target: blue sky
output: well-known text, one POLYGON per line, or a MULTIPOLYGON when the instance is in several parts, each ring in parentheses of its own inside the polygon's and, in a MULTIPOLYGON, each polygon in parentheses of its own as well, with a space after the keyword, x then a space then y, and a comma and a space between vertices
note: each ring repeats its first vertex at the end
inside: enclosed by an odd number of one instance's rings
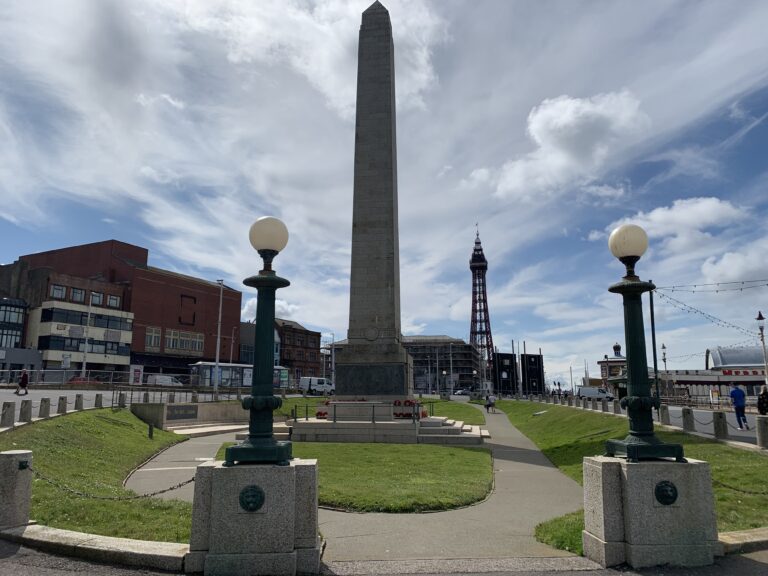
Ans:
MULTIPOLYGON (((393 22, 396 56, 402 325, 406 334, 443 334, 468 339, 471 305, 470 258, 477 221, 488 262, 489 306, 495 346, 507 352, 513 339, 544 353, 548 377, 568 381, 569 366, 580 375, 623 339, 621 301, 606 288, 622 276, 622 267, 608 252, 606 234, 624 220, 647 229, 651 245, 636 271, 661 287, 768 279, 767 201, 768 97, 768 6, 765 2, 429 1, 385 1, 393 22)), ((255 297, 240 282, 261 264, 246 240, 248 227, 260 215, 275 215, 285 220, 292 238, 274 265, 293 285, 279 294, 278 313, 329 335, 344 337, 347 328, 357 37, 361 14, 370 2, 136 0, 131 3, 89 0, 13 1, 0 2, 0 262, 9 263, 22 254, 113 238, 150 248, 151 264, 206 278, 222 278, 244 291, 244 319, 255 313, 255 297)), ((702 368, 706 347, 757 341, 753 318, 768 307, 766 286, 742 291, 666 293, 749 332, 719 326, 656 297, 657 337, 668 346, 669 368, 702 368)))

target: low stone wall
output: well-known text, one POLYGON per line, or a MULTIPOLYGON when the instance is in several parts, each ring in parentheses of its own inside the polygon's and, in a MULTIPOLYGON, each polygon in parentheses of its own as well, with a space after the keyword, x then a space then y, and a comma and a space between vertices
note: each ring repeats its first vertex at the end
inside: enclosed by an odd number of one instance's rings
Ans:
POLYGON ((143 421, 158 428, 164 429, 172 427, 212 423, 247 423, 249 419, 249 412, 243 409, 241 404, 237 402, 220 402, 216 403, 179 403, 175 404, 155 403, 137 403, 130 406, 131 412, 143 421))

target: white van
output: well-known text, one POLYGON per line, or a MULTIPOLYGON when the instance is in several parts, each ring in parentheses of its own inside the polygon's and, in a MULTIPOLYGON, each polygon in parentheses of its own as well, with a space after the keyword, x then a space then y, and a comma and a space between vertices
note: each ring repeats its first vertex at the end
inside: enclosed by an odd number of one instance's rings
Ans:
POLYGON ((169 375, 161 374, 147 374, 146 384, 152 386, 164 386, 179 387, 183 386, 183 383, 173 376, 169 375))
POLYGON ((600 399, 605 398, 608 400, 613 400, 614 396, 603 388, 586 386, 582 386, 578 388, 577 393, 578 398, 593 398, 600 399))
POLYGON ((299 390, 302 392, 310 395, 315 394, 323 395, 335 393, 335 386, 330 379, 319 377, 301 377, 299 383, 299 390))

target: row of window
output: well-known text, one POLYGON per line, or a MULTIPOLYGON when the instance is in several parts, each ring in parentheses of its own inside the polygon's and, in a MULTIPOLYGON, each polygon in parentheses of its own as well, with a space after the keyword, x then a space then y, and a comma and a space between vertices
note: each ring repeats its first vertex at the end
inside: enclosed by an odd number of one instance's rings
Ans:
MULTIPOLYGON (((202 353, 204 349, 204 334, 195 332, 191 332, 167 329, 165 335, 164 347, 166 351, 182 351, 202 353)), ((160 351, 160 347, 162 338, 162 329, 159 327, 146 327, 145 348, 150 351, 160 351)))
POLYGON ((0 348, 15 348, 20 347, 22 333, 20 329, 0 329, 0 348))
POLYGON ((312 336, 305 336, 304 334, 290 333, 285 333, 283 337, 285 345, 292 345, 304 347, 306 341, 306 347, 314 348, 319 348, 319 338, 312 336))
MULTIPOLYGON (((84 348, 84 339, 80 338, 72 338, 51 335, 53 336, 41 336, 38 340, 38 349, 43 350, 53 350, 83 352, 84 348)), ((106 354, 122 356, 130 356, 130 345, 117 342, 113 342, 89 339, 88 342, 88 353, 99 354, 106 354)))
POLYGON ((7 307, 3 306, 5 307, 0 307, 0 324, 6 323, 9 324, 17 324, 22 325, 24 322, 24 313, 23 309, 15 307, 7 307))
POLYGON ((306 360, 312 362, 317 361, 317 353, 314 351, 308 351, 305 355, 305 350, 297 350, 285 349, 285 359, 294 359, 302 361, 306 360))
MULTIPOLYGON (((76 303, 85 303, 86 299, 86 289, 78 288, 73 287, 69 288, 65 286, 56 284, 50 285, 50 297, 57 300, 67 300, 67 292, 69 289, 69 300, 76 303)), ((91 291, 91 295, 90 304, 94 306, 104 306, 104 294, 99 292, 91 291)), ((115 295, 108 294, 106 297, 106 306, 113 308, 120 308, 120 297, 115 295)))
MULTIPOLYGON (((82 312, 57 308, 48 308, 41 311, 41 322, 52 322, 70 324, 85 326, 89 317, 86 312, 82 312)), ((132 331, 133 327, 133 323, 132 319, 124 318, 102 314, 92 314, 90 316, 90 326, 101 328, 126 331, 132 331)))

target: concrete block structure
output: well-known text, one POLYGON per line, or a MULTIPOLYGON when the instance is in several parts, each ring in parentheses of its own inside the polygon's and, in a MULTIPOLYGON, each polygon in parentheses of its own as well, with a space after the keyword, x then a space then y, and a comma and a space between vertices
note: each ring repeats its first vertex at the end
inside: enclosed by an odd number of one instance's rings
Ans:
POLYGON ((667 461, 643 461, 633 464, 624 459, 600 456, 584 459, 584 494, 585 528, 583 535, 584 555, 605 567, 627 562, 633 569, 666 564, 674 566, 700 566, 712 564, 718 547, 718 538, 710 469, 706 462, 689 459, 686 463, 667 461))

